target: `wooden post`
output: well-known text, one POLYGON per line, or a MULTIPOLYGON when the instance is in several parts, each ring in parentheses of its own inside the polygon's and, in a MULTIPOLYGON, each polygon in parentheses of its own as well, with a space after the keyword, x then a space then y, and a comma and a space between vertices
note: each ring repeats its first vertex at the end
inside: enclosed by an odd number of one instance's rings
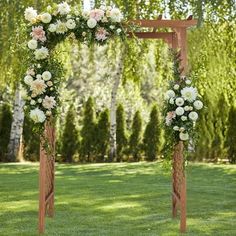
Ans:
POLYGON ((46 141, 46 145, 48 145, 51 152, 47 153, 44 147, 45 143, 44 144, 45 140, 41 139, 40 150, 40 165, 39 186, 39 233, 44 233, 45 229, 45 222, 46 212, 50 218, 54 216, 54 187, 55 169, 54 171, 55 165, 55 128, 52 123, 52 121, 47 121, 45 125, 45 129, 44 134, 46 141))

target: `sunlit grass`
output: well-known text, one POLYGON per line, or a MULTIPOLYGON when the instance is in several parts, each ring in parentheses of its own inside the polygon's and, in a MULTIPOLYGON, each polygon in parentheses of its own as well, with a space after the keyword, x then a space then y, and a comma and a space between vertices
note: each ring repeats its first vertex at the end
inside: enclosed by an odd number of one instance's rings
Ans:
MULTIPOLYGON (((117 236, 143 236, 147 235, 164 236, 179 235, 179 221, 171 219, 171 176, 162 169, 159 163, 122 163, 120 164, 63 165, 58 165, 56 173, 56 213, 53 219, 47 219, 46 226, 46 235, 117 236)), ((205 235, 232 236, 236 235, 236 166, 230 166, 206 164, 193 164, 187 167, 188 211, 188 231, 186 235, 197 236, 205 235)), ((0 164, 0 236, 31 235, 37 235, 38 186, 38 164, 0 164)))

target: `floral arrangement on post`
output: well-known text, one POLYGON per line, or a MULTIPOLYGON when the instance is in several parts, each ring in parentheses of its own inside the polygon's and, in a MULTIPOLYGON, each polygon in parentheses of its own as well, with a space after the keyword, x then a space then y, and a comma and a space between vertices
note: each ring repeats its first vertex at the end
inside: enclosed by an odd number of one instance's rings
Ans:
POLYGON ((42 134, 44 127, 44 123, 56 115, 56 109, 59 104, 59 92, 60 80, 63 75, 63 68, 60 62, 53 57, 53 50, 58 43, 69 37, 90 45, 95 44, 102 45, 114 37, 118 37, 125 41, 126 37, 126 29, 123 28, 123 17, 119 9, 110 7, 106 7, 89 11, 80 11, 75 7, 73 8, 65 2, 47 7, 46 11, 40 14, 32 7, 28 7, 25 11, 24 15, 29 24, 28 26, 30 39, 27 43, 30 57, 30 65, 23 79, 23 84, 26 90, 26 109, 32 119, 35 123, 35 127, 39 128, 39 132, 42 134))
POLYGON ((181 141, 186 143, 190 140, 192 141, 194 134, 194 128, 197 121, 199 117, 199 112, 203 107, 203 103, 200 98, 197 88, 192 85, 192 81, 188 78, 181 75, 179 67, 180 62, 178 57, 174 63, 174 80, 170 82, 169 89, 165 94, 165 106, 164 111, 165 121, 165 127, 168 137, 172 137, 167 143, 167 149, 172 150, 174 145, 181 141))

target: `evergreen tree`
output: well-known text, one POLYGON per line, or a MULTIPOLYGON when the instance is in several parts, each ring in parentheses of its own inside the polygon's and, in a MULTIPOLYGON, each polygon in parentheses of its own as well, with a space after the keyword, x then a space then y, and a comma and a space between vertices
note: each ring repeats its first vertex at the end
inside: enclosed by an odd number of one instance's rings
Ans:
POLYGON ((10 106, 7 104, 3 104, 0 111, 0 161, 6 161, 6 157, 8 144, 9 143, 11 127, 12 119, 12 114, 10 106))
POLYGON ((108 152, 109 140, 109 136, 110 138, 109 131, 110 127, 109 120, 109 113, 108 109, 107 109, 100 113, 100 114, 96 130, 97 135, 96 136, 97 138, 96 143, 96 147, 97 161, 104 161, 105 157, 105 154, 106 156, 108 152))
POLYGON ((154 161, 156 158, 161 149, 161 128, 159 120, 157 106, 155 105, 152 109, 151 113, 150 114, 150 119, 146 127, 144 134, 143 143, 143 147, 146 157, 147 160, 150 161, 154 161))
POLYGON ((89 162, 93 156, 95 149, 95 145, 96 139, 94 138, 98 135, 95 133, 96 127, 96 125, 94 116, 94 105, 93 100, 90 96, 89 98, 85 104, 83 118, 82 124, 81 135, 82 140, 81 141, 80 154, 82 161, 87 161, 89 162))
POLYGON ((71 105, 67 113, 66 117, 64 130, 62 136, 62 161, 67 162, 72 162, 73 160, 73 155, 77 152, 78 148, 78 143, 79 145, 78 138, 78 131, 76 126, 75 111, 73 105, 71 105))
POLYGON ((231 164, 232 163, 236 163, 236 107, 234 106, 232 106, 229 113, 228 120, 228 129, 226 133, 226 143, 228 158, 231 164))
POLYGON ((137 161, 140 159, 140 149, 141 139, 142 125, 142 121, 141 116, 139 111, 137 111, 134 116, 132 126, 132 132, 129 141, 129 152, 133 157, 134 160, 137 161))
POLYGON ((119 105, 116 112, 116 118, 117 128, 116 132, 117 150, 117 161, 121 161, 122 159, 123 152, 127 145, 128 141, 126 135, 126 130, 125 115, 123 106, 120 103, 119 105))

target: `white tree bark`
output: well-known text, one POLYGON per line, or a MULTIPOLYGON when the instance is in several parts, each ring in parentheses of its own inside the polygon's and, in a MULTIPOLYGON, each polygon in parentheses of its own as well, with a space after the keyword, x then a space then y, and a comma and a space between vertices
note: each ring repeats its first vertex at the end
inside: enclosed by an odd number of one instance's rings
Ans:
POLYGON ((121 58, 118 64, 116 73, 114 77, 114 83, 112 88, 111 97, 110 116, 110 156, 110 161, 112 161, 116 156, 117 147, 116 146, 116 117, 117 97, 117 93, 120 83, 122 75, 123 63, 123 58, 121 54, 121 58))
POLYGON ((11 127, 10 139, 8 147, 8 160, 11 161, 15 161, 18 156, 20 148, 22 136, 23 129, 24 115, 24 111, 23 109, 24 105, 24 101, 21 96, 20 90, 19 86, 16 90, 15 95, 14 108, 13 115, 13 119, 11 127))

